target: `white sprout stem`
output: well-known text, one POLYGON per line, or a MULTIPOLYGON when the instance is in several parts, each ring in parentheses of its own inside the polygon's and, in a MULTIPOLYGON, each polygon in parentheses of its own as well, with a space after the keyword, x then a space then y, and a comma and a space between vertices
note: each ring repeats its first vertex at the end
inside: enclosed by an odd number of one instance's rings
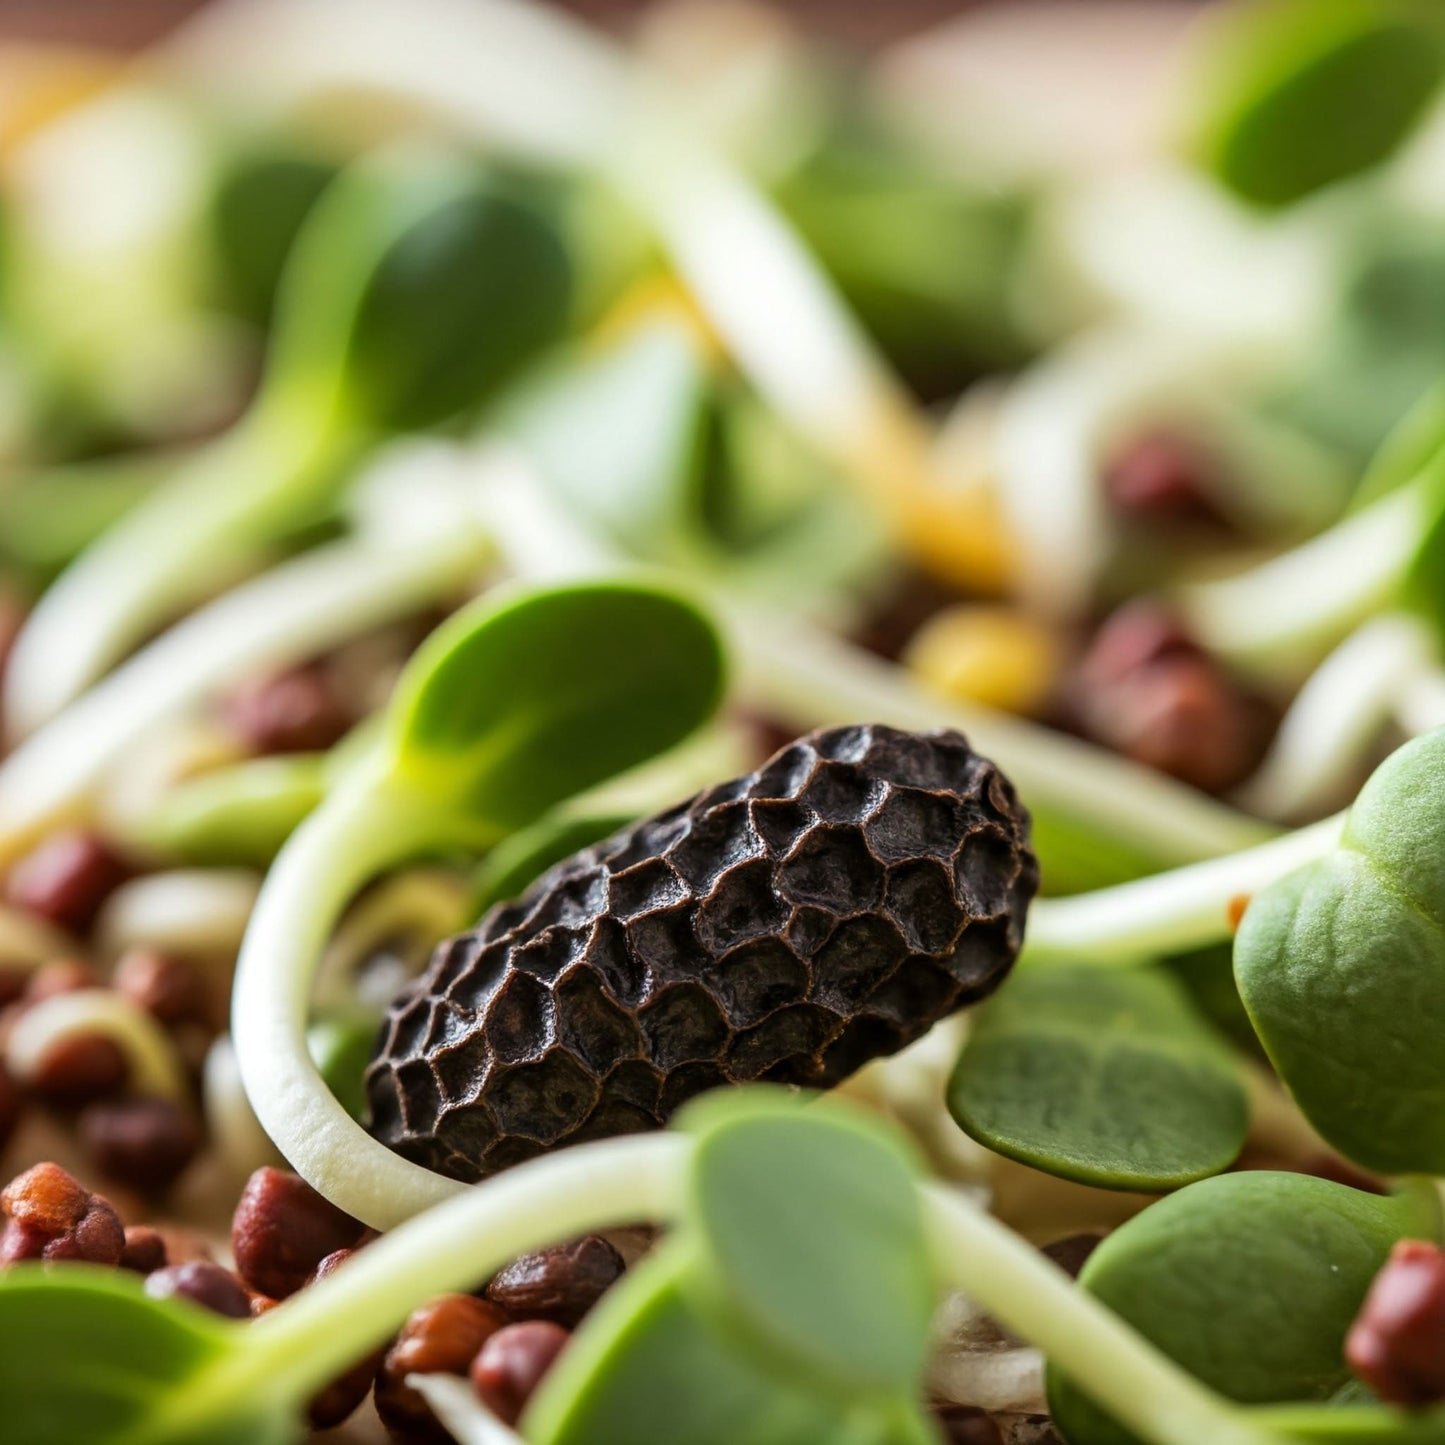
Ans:
POLYGON ((1065 1274, 1034 1247, 945 1185, 923 1185, 926 1224, 940 1269, 950 1283, 978 1301, 1007 1328, 1041 1349, 1080 1389, 1139 1436, 1158 1445, 1278 1445, 1278 1436, 1250 1424, 1235 1407, 1193 1378, 1106 1307, 1070 1282, 1065 1274))
POLYGON ((270 509, 284 501, 296 480, 326 466, 329 450, 272 407, 185 462, 179 474, 143 501, 74 562, 40 600, 17 639, 7 669, 4 693, 5 723, 12 737, 27 736, 71 703, 150 631, 206 594, 235 567, 251 560, 269 538, 270 509))
POLYGON ((1265 676, 1300 675, 1353 628, 1392 602, 1427 521, 1425 496, 1413 484, 1391 494, 1294 549, 1239 575, 1182 587, 1175 597, 1191 630, 1205 646, 1222 657, 1265 676))
MULTIPOLYGON (((463 514, 454 525, 401 543, 365 536, 321 547, 250 581, 190 615, 137 654, 22 743, 0 766, 0 862, 16 855, 57 818, 78 807, 123 754, 165 722, 224 686, 239 671, 290 664, 440 598, 477 574, 490 548, 483 530, 463 514)), ((98 597, 96 617, 109 616, 98 597)))
POLYGON ((435 812, 412 806, 369 778, 357 778, 309 817, 285 845, 266 879, 242 947, 233 988, 232 1037, 245 1089, 260 1125, 299 1174, 335 1205, 374 1228, 388 1229, 466 1188, 462 1185, 404 1159, 368 1134, 335 1099, 309 1055, 306 1037, 314 982, 326 944, 345 907, 362 885, 387 867, 434 840, 435 812))
POLYGON ((121 885, 104 904, 94 927, 98 952, 115 959, 131 947, 148 947, 194 960, 230 962, 238 950, 259 891, 260 882, 255 872, 240 868, 192 868, 144 874, 121 885))
POLYGON ((1387 614, 1370 620, 1349 636, 1310 676, 1291 704, 1259 769, 1238 793, 1237 799, 1249 812, 1283 821, 1320 814, 1349 786, 1396 709, 1401 693, 1430 663, 1435 650, 1427 631, 1418 620, 1399 614, 1387 614))
POLYGON ((1164 410, 1188 405, 1197 410, 1211 374, 1221 370, 1220 348, 1172 345, 1137 330, 1118 328, 1089 333, 1028 370, 1005 392, 999 409, 994 453, 1000 499, 1019 547, 1018 584, 1046 612, 1072 618, 1087 609, 1118 532, 1099 479, 1107 449, 1125 429, 1164 410))
POLYGON ((854 645, 800 621, 733 610, 733 635, 740 662, 740 688, 756 705, 800 725, 818 727, 866 719, 913 729, 955 727, 965 732, 973 745, 1005 771, 1025 801, 1041 810, 1060 809, 1088 821, 1109 838, 1126 837, 1156 856, 1161 866, 1211 857, 1259 844, 1271 831, 1260 823, 1199 793, 1092 745, 990 709, 939 699, 854 645))
POLYGON ((1129 965, 1226 940, 1232 933, 1241 912, 1255 893, 1325 855, 1339 843, 1345 817, 1341 814, 1251 849, 1113 887, 1064 898, 1036 899, 1028 918, 1024 954, 1026 961, 1129 965))
POLYGON ((369 1245, 343 1267, 246 1327, 246 1347, 236 1363, 221 1367, 216 1378, 186 1394, 204 1397, 252 1382, 272 1387, 279 1378, 302 1399, 387 1339, 418 1305, 441 1294, 473 1289, 518 1255, 598 1230, 675 1218, 681 1207, 690 1140, 679 1134, 656 1132, 574 1146, 515 1167, 478 1186, 453 1186, 456 1196, 369 1245))
POLYGON ((1418 736, 1445 725, 1445 671, 1438 666, 1431 666, 1420 670, 1404 683, 1395 701, 1394 713, 1396 720, 1409 736, 1418 736))
POLYGON ((5 1045, 5 1060, 11 1072, 24 1083, 36 1078, 50 1052, 66 1039, 102 1035, 119 1046, 128 1064, 128 1083, 134 1092, 183 1102, 190 1094, 186 1074, 172 1041, 150 1015, 113 990, 96 988, 79 990, 53 996, 27 1008, 14 1023, 5 1045))
POLYGON ((520 1436, 505 1425, 484 1405, 468 1381, 454 1375, 413 1373, 405 1377, 405 1383, 417 1391, 459 1445, 527 1445, 520 1436))

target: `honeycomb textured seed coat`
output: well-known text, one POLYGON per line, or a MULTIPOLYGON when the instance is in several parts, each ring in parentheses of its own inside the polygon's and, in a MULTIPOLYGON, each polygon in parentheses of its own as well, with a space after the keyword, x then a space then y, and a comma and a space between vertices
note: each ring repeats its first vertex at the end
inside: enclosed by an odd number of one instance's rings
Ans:
POLYGON ((954 731, 915 735, 879 725, 821 730, 786 747, 755 773, 721 784, 654 818, 637 823, 547 871, 517 902, 496 906, 476 928, 441 945, 423 976, 393 1006, 367 1078, 373 1132, 402 1155, 453 1177, 471 1182, 563 1144, 660 1127, 683 1102, 713 1086, 759 1080, 829 1088, 870 1059, 901 1049, 949 1013, 997 988, 1016 958, 1038 876, 1026 814, 1007 779, 954 731))

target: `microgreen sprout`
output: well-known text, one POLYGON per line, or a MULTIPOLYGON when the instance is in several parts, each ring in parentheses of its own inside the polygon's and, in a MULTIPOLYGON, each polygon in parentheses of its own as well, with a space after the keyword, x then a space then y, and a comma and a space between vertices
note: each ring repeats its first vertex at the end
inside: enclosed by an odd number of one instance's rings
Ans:
POLYGON ((454 616, 419 651, 397 688, 381 744, 292 836, 268 878, 243 947, 234 993, 233 1035, 248 1094, 263 1126, 302 1175, 343 1209, 382 1228, 455 1191, 457 1185, 401 1159, 363 1133, 325 1088, 305 1047, 308 1005, 322 946, 352 895, 370 878, 420 854, 491 848, 562 801, 679 741, 706 720, 720 697, 723 658, 713 628, 696 608, 671 591, 641 583, 596 583, 536 591, 482 604, 454 616))
POLYGON ((1179 588, 1175 599, 1193 633, 1215 653, 1268 678, 1301 679, 1339 641, 1377 613, 1398 607, 1421 617, 1439 637, 1445 629, 1439 589, 1441 535, 1445 520, 1445 388, 1435 387, 1410 410, 1387 439, 1361 483, 1356 508, 1331 527, 1293 549, 1235 575, 1179 588))
MULTIPOLYGON (((470 483, 447 450, 418 445, 383 456, 355 497, 356 535, 312 550, 257 577, 190 615, 139 652, 25 741, 0 766, 0 859, 12 856, 55 819, 83 804, 117 759, 159 725, 221 689, 240 670, 296 663, 349 637, 443 599, 475 579, 490 553, 489 537, 469 499, 470 483)), ((264 775, 246 780, 267 789, 282 813, 305 784, 297 765, 260 763, 264 775)), ((191 817, 161 820, 162 844, 167 831, 195 832, 191 817)), ((219 800, 204 794, 200 804, 212 812, 219 800)))
POLYGON ((288 270, 266 374, 248 414, 227 433, 201 450, 72 565, 42 600, 17 643, 6 680, 6 710, 11 729, 26 734, 67 704, 157 625, 213 589, 220 578, 251 565, 274 543, 327 515, 363 450, 388 433, 431 426, 483 398, 562 328, 568 307, 569 265, 555 228, 537 210, 473 167, 457 160, 393 154, 362 162, 335 183, 307 221, 288 270))
POLYGON ((1270 1057, 1307 1117, 1332 1144, 1360 1164, 1389 1173, 1445 1173, 1445 1118, 1439 1105, 1445 1077, 1436 1031, 1445 1006, 1445 927, 1438 900, 1443 733, 1435 732, 1403 746, 1378 768, 1351 808, 1336 846, 1311 864, 1257 893, 1243 919, 1235 947, 1235 969, 1242 997, 1270 1057))

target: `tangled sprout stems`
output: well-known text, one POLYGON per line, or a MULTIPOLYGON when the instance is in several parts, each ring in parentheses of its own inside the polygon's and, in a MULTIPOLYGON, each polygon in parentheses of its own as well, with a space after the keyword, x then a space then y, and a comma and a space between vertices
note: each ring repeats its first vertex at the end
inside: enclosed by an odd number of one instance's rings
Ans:
POLYGON ((184 710, 248 667, 275 666, 298 660, 381 623, 400 617, 464 583, 481 568, 489 548, 484 534, 463 515, 455 524, 397 545, 369 536, 333 544, 272 570, 199 610, 135 656, 18 747, 0 767, 0 861, 17 853, 60 814, 82 801, 120 755, 168 717, 184 710))

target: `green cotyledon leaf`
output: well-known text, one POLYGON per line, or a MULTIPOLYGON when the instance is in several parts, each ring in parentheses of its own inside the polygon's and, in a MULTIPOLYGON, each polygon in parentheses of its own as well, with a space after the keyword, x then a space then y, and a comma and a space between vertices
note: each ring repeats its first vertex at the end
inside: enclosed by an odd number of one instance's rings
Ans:
POLYGON ((1445 1173, 1445 1052, 1440 1043, 1440 1023, 1445 1011, 1445 730, 1406 743, 1378 768, 1352 806, 1339 846, 1324 858, 1254 895, 1235 940, 1235 970, 1240 994, 1269 1057, 1308 1119, 1334 1147, 1366 1167, 1388 1174, 1445 1173))
POLYGON ((1056 1175, 1100 1187, 1158 1192, 1220 1172, 1237 1156, 1247 1134, 1248 1104, 1232 1052, 1196 1011, 1179 984, 1161 969, 1038 968, 1018 970, 1002 990, 979 1010, 948 1087, 948 1108, 965 1132, 994 1151, 1056 1175))
POLYGON ((880 1403, 850 1401, 810 1390, 783 1371, 771 1371, 696 1306, 689 1288, 690 1250, 673 1241, 631 1271, 591 1313, 526 1410, 520 1428, 529 1445, 791 1445, 926 1445, 935 1438, 915 1405, 905 1397, 880 1403))
POLYGON ((1384 161, 1410 134, 1445 78, 1445 34, 1431 0, 1234 0, 1207 15, 1197 48, 1188 109, 1191 150, 1222 183, 1247 202, 1270 207, 1289 205, 1330 184, 1366 170, 1384 161))
POLYGON ((917 1394, 935 1299, 933 1268, 922 1231, 915 1162, 868 1115, 826 1099, 805 1103, 774 1088, 756 1088, 744 1097, 726 1091, 705 1095, 679 1116, 679 1126, 695 1137, 687 1212, 697 1263, 689 1278, 699 1305, 739 1339, 752 1339, 756 1353, 834 1398, 917 1394))
MULTIPOLYGON (((1210 1388, 1242 1404, 1327 1402, 1352 1379, 1342 1351, 1345 1336, 1391 1246, 1402 1237, 1436 1237, 1439 1228, 1438 1205, 1426 1189, 1383 1198, 1309 1175, 1256 1171, 1227 1174, 1191 1185, 1156 1203, 1109 1236, 1090 1256, 1079 1283, 1210 1388)), ((1051 1368, 1048 1387, 1051 1410, 1069 1445, 1138 1445, 1134 1437, 1104 1414, 1065 1376, 1051 1368)))
POLYGON ((390 710, 384 750, 394 770, 434 798, 444 811, 500 834, 528 825, 552 806, 679 743, 713 713, 723 692, 724 660, 718 631, 695 605, 668 587, 637 581, 605 581, 529 590, 464 610, 432 634, 404 673, 390 710))
POLYGON ((10 1445, 266 1445, 287 1445, 303 1436, 295 1400, 250 1389, 243 1401, 206 1387, 206 1374, 240 1353, 245 1325, 223 1320, 183 1301, 157 1301, 145 1296, 140 1279, 124 1271, 72 1264, 51 1267, 27 1264, 0 1270, 0 1436, 10 1445))

